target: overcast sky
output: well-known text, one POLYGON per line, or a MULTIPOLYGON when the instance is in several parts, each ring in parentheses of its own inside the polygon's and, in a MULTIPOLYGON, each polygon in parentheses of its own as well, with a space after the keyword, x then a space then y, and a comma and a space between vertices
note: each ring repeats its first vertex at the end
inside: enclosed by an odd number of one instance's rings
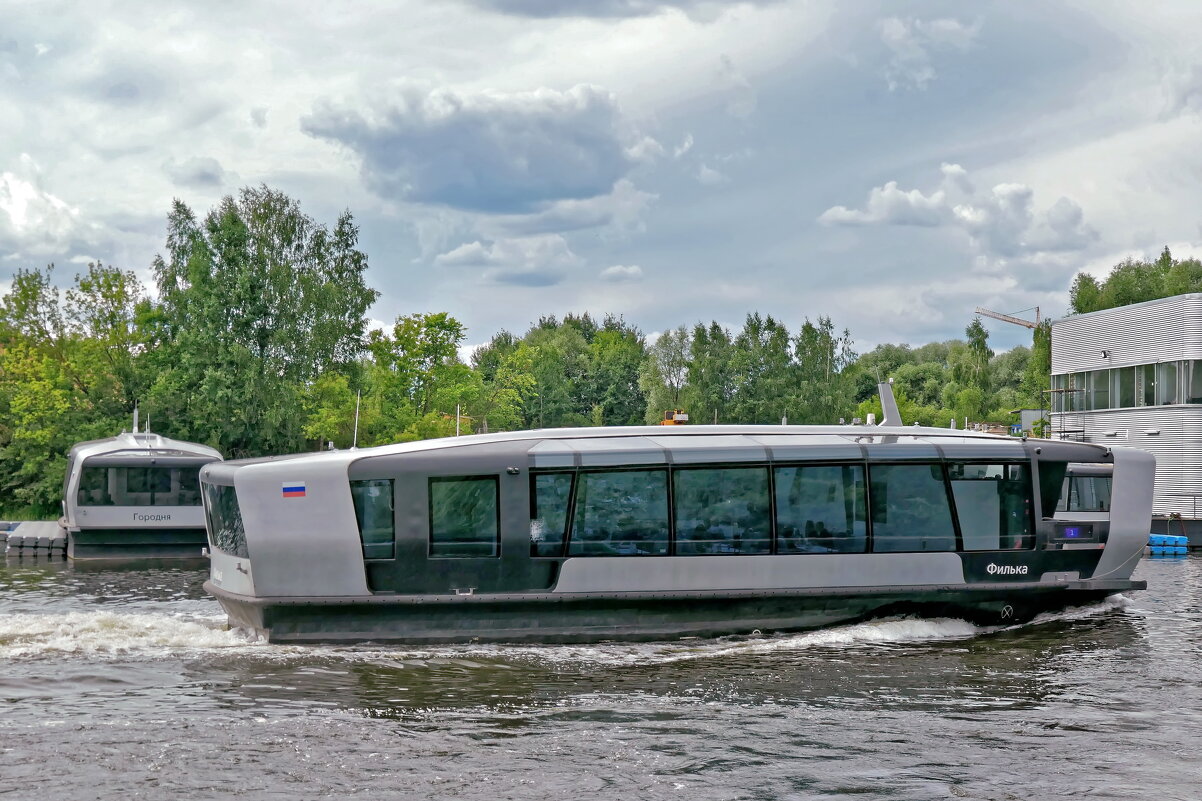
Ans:
MULTIPOLYGON (((471 344, 504 328, 520 333, 543 313, 618 313, 647 333, 712 319, 737 328, 748 311, 776 314, 795 330, 805 318, 828 314, 864 351, 881 342, 923 343, 962 335, 976 305, 1012 313, 1038 304, 1046 315, 1064 313, 1070 279, 1081 268, 1103 275, 1124 256, 1155 257, 1166 243, 1178 257, 1202 254, 1202 10, 1200 2, 721 2, 714 0, 451 0, 380 3, 212 2, 179 8, 158 2, 0 2, 0 291, 17 268, 58 264, 60 285, 91 259, 135 270, 149 283, 151 258, 162 249, 169 203, 178 197, 200 214, 243 185, 265 183, 297 198, 306 212, 328 224, 349 207, 371 264, 368 282, 383 293, 370 315, 383 322, 411 312, 448 311, 466 323, 471 344)), ((1027 330, 987 320, 995 349, 1030 341, 1027 330)))

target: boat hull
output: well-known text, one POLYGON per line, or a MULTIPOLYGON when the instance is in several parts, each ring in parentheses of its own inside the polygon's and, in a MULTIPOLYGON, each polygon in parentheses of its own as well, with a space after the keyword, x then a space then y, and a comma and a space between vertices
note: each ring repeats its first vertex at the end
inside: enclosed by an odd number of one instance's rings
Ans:
POLYGON ((68 532, 68 557, 74 560, 172 558, 196 559, 202 556, 207 543, 205 527, 194 527, 154 528, 87 528, 68 532))
POLYGON ((220 601, 233 627, 250 630, 272 642, 301 643, 377 641, 416 644, 482 642, 535 643, 571 643, 609 641, 645 641, 760 633, 803 631, 892 615, 963 618, 980 625, 1006 625, 1028 621, 1041 613, 1094 603, 1116 593, 1146 588, 1146 582, 1129 580, 1083 580, 1034 585, 1021 583, 980 586, 924 586, 731 592, 653 593, 542 593, 345 597, 259 598, 232 593, 206 582, 205 588, 220 601))

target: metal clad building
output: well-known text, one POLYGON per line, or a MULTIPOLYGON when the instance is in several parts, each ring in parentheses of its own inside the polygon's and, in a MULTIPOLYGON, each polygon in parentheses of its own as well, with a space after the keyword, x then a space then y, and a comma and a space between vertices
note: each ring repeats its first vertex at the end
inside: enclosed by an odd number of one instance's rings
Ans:
POLYGON ((1052 324, 1052 430, 1065 439, 1139 447, 1158 457, 1154 504, 1155 530, 1180 535, 1183 523, 1166 518, 1179 514, 1194 546, 1202 544, 1202 293, 1193 293, 1064 318, 1052 324))

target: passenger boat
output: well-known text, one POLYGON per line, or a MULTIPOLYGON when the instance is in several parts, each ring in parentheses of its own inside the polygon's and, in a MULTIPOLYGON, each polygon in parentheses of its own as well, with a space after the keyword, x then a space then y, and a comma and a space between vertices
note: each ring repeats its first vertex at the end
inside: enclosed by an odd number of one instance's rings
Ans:
POLYGON ((962 617, 984 624, 1006 624, 1146 586, 1131 577, 1148 537, 1155 460, 1143 451, 1069 442, 1014 438, 943 429, 884 426, 701 426, 562 429, 489 434, 284 457, 211 463, 201 470, 211 553, 211 576, 204 586, 223 605, 231 624, 278 642, 371 640, 409 642, 566 642, 657 639, 800 630, 894 614, 962 617), (1088 520, 1056 518, 1066 474, 1073 465, 1106 465, 1113 471, 1112 503, 1088 520))
POLYGON ((203 557, 206 544, 205 520, 198 476, 201 466, 223 459, 218 451, 205 445, 166 438, 156 433, 138 432, 136 414, 133 430, 111 438, 77 443, 69 452, 64 484, 62 527, 67 531, 67 556, 73 559, 104 559, 203 557))

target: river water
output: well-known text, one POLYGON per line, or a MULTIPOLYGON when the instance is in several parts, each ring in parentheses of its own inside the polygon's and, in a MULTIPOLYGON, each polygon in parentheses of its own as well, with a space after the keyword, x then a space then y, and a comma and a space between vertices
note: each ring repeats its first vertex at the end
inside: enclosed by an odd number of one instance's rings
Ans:
POLYGON ((9 559, 0 569, 0 797, 19 799, 240 798, 487 799, 1015 799, 1056 798, 1197 800, 1202 794, 1202 554, 1185 558, 1144 560, 1136 574, 1150 582, 1148 591, 1008 629, 983 629, 958 620, 891 619, 798 635, 633 645, 484 647, 275 646, 226 629, 220 609, 202 590, 205 566, 98 568, 57 561, 9 559))

